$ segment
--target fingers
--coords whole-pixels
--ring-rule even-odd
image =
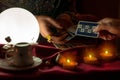
[[[105,27],[107,26],[106,23],[105,24],[103,20],[105,19],[103,19],[99,21],[97,27],[94,28],[93,32],[99,32],[103,30],[104,30],[108,29]]]
[[[51,34],[51,38],[50,42],[58,44],[63,44],[67,42],[67,40],[65,40],[68,34],[66,33],[58,36],[52,35]]]
[[[98,32],[102,29],[101,28],[98,24],[98,26],[94,28],[93,32]]]
[[[117,35],[115,34],[113,34],[106,30],[102,30],[100,31],[99,32],[99,38],[101,38],[105,40],[111,40],[117,37]]]
[[[37,19],[39,23],[40,28],[40,32],[43,37],[47,39],[48,43],[49,42],[60,44],[63,44],[68,41],[64,39],[66,38],[68,34],[56,21],[49,17],[45,16],[40,16],[38,17],[37,18]],[[57,33],[55,33],[50,29],[53,27],[58,28]]]
[[[38,20],[45,21],[56,28],[61,29],[62,29],[62,26],[58,25],[60,24],[58,23],[53,19],[49,17],[45,16],[39,16]]]
[[[46,34],[45,36],[44,32],[42,33],[41,31],[41,35],[48,40],[46,41],[50,43],[63,44],[67,42],[68,41],[64,39],[68,36],[68,33],[63,33],[60,35],[51,35],[53,34],[50,35]]]
[[[116,27],[120,26],[120,19],[109,18],[105,18],[99,21],[99,23],[100,23],[107,26],[112,26]]]
[[[100,33],[99,34],[99,38],[101,38],[105,40],[111,40],[117,37],[118,32],[116,27],[115,26],[115,22],[113,26],[113,19],[109,18],[105,18],[101,20],[97,23],[99,23],[97,27],[92,31]]]
[[[57,23],[58,21],[59,23],[63,28],[67,30],[70,26],[74,25],[74,24],[70,15],[66,13],[63,13],[59,15],[56,19]]]
[[[107,34],[108,35],[99,35],[99,37],[105,40],[111,40],[117,37],[115,35],[111,35]]]
[[[61,44],[63,44],[68,41],[64,39],[66,38],[68,34],[66,32],[65,34],[58,36],[52,36],[51,40],[52,38],[52,43]]]
[[[44,38],[48,35],[51,35],[51,31],[49,31],[49,28],[47,26],[44,21],[41,21],[39,25],[40,25],[40,32]]]

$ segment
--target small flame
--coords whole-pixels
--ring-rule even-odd
[[[90,53],[89,58],[92,58],[92,55]]]
[[[70,59],[67,59],[67,63],[70,63]]]
[[[105,54],[108,54],[110,52],[107,50],[106,49]]]

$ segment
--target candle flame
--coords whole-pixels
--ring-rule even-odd
[[[106,54],[108,54],[110,52],[106,50],[105,53]]]
[[[89,58],[92,58],[92,55],[89,55]]]
[[[67,63],[70,63],[70,59],[67,59]]]

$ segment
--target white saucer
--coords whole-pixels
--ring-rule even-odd
[[[5,59],[0,59],[0,68],[2,69],[15,71],[19,71],[26,70],[30,69],[35,68],[41,64],[42,62],[42,60],[38,57],[33,56],[34,64],[30,66],[24,67],[20,67],[10,66]]]

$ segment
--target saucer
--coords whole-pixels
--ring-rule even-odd
[[[0,59],[0,68],[2,69],[15,71],[19,71],[31,69],[35,68],[41,64],[42,62],[42,61],[39,57],[33,56],[34,64],[30,66],[22,67],[20,67],[10,66],[5,59]]]

